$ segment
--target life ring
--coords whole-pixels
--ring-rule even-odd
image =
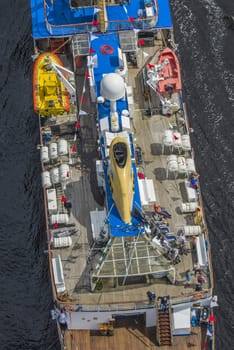
[[[110,45],[102,45],[100,49],[101,53],[107,55],[109,55],[113,53],[114,52],[114,48]]]

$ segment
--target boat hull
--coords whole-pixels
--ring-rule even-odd
[[[160,70],[158,74],[160,81],[159,79],[158,86],[158,92],[164,96],[166,96],[167,95],[169,91],[178,93],[181,92],[182,88],[181,75],[180,71],[180,67],[178,59],[175,53],[171,49],[167,47],[161,53],[159,58],[158,65],[163,65],[165,66]],[[168,63],[164,65],[164,60],[168,60]]]
[[[34,112],[42,116],[47,117],[61,115],[64,113],[69,111],[70,107],[70,103],[68,93],[66,89],[63,84],[52,69],[49,68],[49,63],[52,62],[61,66],[63,66],[63,64],[59,57],[55,54],[46,52],[40,55],[35,62],[34,66],[33,75],[33,90],[34,108]]]

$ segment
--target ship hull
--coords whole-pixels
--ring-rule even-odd
[[[52,48],[61,52],[61,58],[75,74],[77,103],[72,102],[71,113],[63,114],[61,118],[44,118],[40,131],[41,137],[41,153],[49,262],[55,307],[53,311],[60,332],[61,348],[84,347],[84,342],[92,349],[109,349],[130,348],[145,349],[145,345],[158,349],[163,345],[165,349],[182,350],[192,343],[198,350],[214,342],[213,310],[210,306],[213,295],[213,279],[211,258],[206,244],[209,240],[205,219],[199,182],[196,177],[196,187],[191,187],[191,179],[196,171],[186,107],[182,99],[182,88],[179,62],[174,52],[165,46],[174,46],[172,23],[163,19],[169,18],[167,0],[160,1],[158,27],[149,32],[144,30],[151,19],[152,9],[145,15],[145,4],[139,0],[117,4],[106,5],[106,1],[101,1],[98,11],[91,6],[80,7],[77,1],[58,1],[61,6],[56,8],[47,2],[49,16],[45,34]],[[63,24],[54,25],[50,17],[61,10],[63,15]],[[71,25],[75,22],[64,23],[71,16],[90,22],[85,25]],[[66,42],[66,54],[55,34],[61,38],[70,37]],[[198,275],[199,271],[203,274],[202,282],[198,284]],[[165,113],[166,107],[170,109],[170,113]],[[39,41],[37,36],[35,42],[36,47]],[[71,10],[70,3],[76,4]],[[83,64],[76,65],[77,60]],[[139,341],[139,330],[142,336]]]

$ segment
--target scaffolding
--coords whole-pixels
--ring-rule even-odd
[[[137,277],[143,280],[147,275],[151,275],[155,278],[169,277],[172,273],[172,281],[175,277],[175,269],[164,256],[162,252],[153,246],[145,234],[132,237],[117,237],[109,241],[105,249],[101,255],[98,262],[92,272],[91,281],[92,279],[91,288],[94,290],[98,281],[112,278],[121,280],[121,284],[125,285],[128,278],[133,277]]]

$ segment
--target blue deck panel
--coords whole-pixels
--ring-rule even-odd
[[[79,27],[75,24],[91,22],[95,17],[93,8],[73,9],[69,9],[69,2],[65,0],[60,0],[54,1],[54,6],[52,6],[50,1],[47,0],[48,6],[46,10],[46,14],[49,22],[53,27],[51,34],[47,29],[44,9],[43,5],[45,0],[31,0],[32,25],[33,37],[35,39],[53,37],[69,36],[78,33],[84,32],[84,27]],[[130,17],[136,18],[138,9],[142,8],[143,0],[133,0],[130,5],[126,5],[127,13],[124,11],[124,7],[119,5],[113,6],[107,6],[107,13],[110,20],[114,19],[119,20],[126,20]],[[170,13],[170,9],[169,0],[158,0],[159,16],[156,28],[172,28],[172,21]],[[134,27],[138,29],[136,21],[133,23],[129,22],[123,23],[122,29],[130,29]],[[108,30],[115,30],[118,28],[112,23],[110,23]],[[70,26],[60,27],[62,25],[67,25],[70,24]],[[91,32],[91,25],[89,29]]]
[[[107,167],[105,167],[104,170],[106,189],[107,208],[108,216],[108,222],[110,226],[110,234],[115,237],[130,236],[138,235],[144,232],[144,229],[141,220],[138,218],[133,216],[131,225],[124,223],[121,219],[113,200],[108,181],[107,172]],[[137,184],[134,188],[133,208],[136,208],[141,211],[140,196],[138,184],[136,165],[133,163],[134,179],[134,183]]]
[[[116,68],[120,67],[119,66],[118,51],[119,46],[118,35],[116,34],[107,34],[107,35],[99,37],[91,42],[91,47],[94,51],[93,56],[97,54],[98,60],[97,58],[98,67],[94,69],[95,81],[97,93],[98,97],[100,94],[100,83],[103,77],[103,74],[115,72]],[[110,116],[110,109],[104,105],[98,104],[98,110],[99,118],[101,119]],[[120,117],[122,109],[128,109],[128,105],[126,100],[118,100],[116,106],[117,104],[117,111]],[[103,45],[110,45],[114,50],[111,55],[102,54],[101,49]],[[119,117],[119,122],[121,127],[121,121]]]
[[[31,0],[31,7],[32,27],[32,35],[34,39],[41,38],[49,37],[50,35],[50,33],[48,32],[46,27],[44,15],[43,0]]]
[[[155,28],[168,29],[173,27],[171,15],[170,8],[169,0],[158,0],[158,5],[159,11],[158,22]]]
[[[117,34],[110,34],[98,37],[90,43],[94,52],[91,56],[97,55],[98,67],[94,69],[94,77],[98,97],[100,94],[100,83],[103,77],[103,74],[108,73],[115,72],[116,68],[119,67],[118,51],[119,43]],[[124,223],[121,219],[117,209],[114,204],[108,181],[107,170],[107,165],[104,168],[106,195],[108,218],[108,222],[110,226],[110,234],[117,237],[138,235],[144,231],[142,227],[140,219],[132,216],[132,223],[131,225]],[[133,208],[135,207],[141,211],[141,206],[139,189],[137,175],[136,165],[133,163],[134,181],[135,184],[134,189]],[[99,119],[105,118],[110,116],[110,109],[99,103],[98,108],[98,115]],[[117,100],[117,109],[119,116],[120,126],[121,128],[121,120],[120,115],[122,110],[128,108],[127,100]],[[109,55],[102,54],[101,49],[102,45],[110,45],[113,49],[113,53]],[[101,141],[103,158],[107,157],[104,152],[103,138]],[[134,150],[131,146],[131,157],[133,157]]]
[[[93,55],[97,54],[98,56],[98,67],[94,69],[96,79],[100,81],[102,79],[102,75],[106,73],[110,73],[115,71],[115,69],[119,66],[118,57],[118,52],[119,44],[118,35],[116,34],[108,34],[106,35],[98,36],[97,39],[92,40],[91,43],[91,48],[95,51]],[[103,45],[109,45],[113,48],[114,52],[110,55],[101,53],[101,49]]]
[[[94,9],[90,7],[83,8],[71,9],[65,2],[60,0],[61,1],[56,1],[54,2],[54,6],[49,7],[48,12],[48,22],[54,25],[66,25],[67,23],[75,25],[79,23],[83,23],[92,22],[94,18]]]

